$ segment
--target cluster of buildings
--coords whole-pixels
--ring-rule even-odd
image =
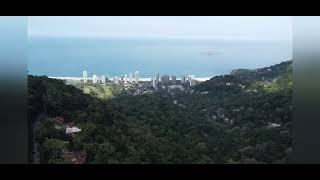
[[[131,83],[136,82],[136,83],[140,81],[139,71],[135,71],[135,73],[129,73],[129,77],[128,74],[125,74],[119,77],[120,76],[115,76],[113,79],[113,83],[117,84],[121,82],[123,83],[127,83],[129,82]],[[98,76],[95,74],[93,75],[92,80],[89,80],[87,71],[83,71],[83,81],[85,84],[90,82],[88,81],[90,81],[94,84],[106,84],[107,81],[109,81],[109,78],[103,75],[102,76]]]
[[[183,75],[179,81],[177,78],[177,76],[173,75],[172,76],[166,75],[162,75],[161,77],[159,73],[157,73],[155,77],[151,78],[151,85],[155,88],[157,89],[159,85],[173,85],[180,84],[185,85],[194,86],[198,84],[198,81],[196,80],[194,75]],[[139,71],[135,71],[135,73],[131,73],[113,77],[112,81],[115,85],[120,83],[124,84],[131,83],[136,83],[140,82],[140,75]],[[109,81],[109,78],[103,75],[102,76],[98,76],[95,74],[93,75],[92,80],[89,80],[87,71],[83,71],[83,81],[86,85],[89,81],[94,84],[107,84],[105,83]]]
[[[122,83],[126,84],[130,82],[131,83],[136,82],[134,83],[138,83],[140,80],[140,76],[139,71],[135,71],[134,75],[133,73],[125,74],[119,77],[120,76],[115,76],[113,79],[113,83],[116,84]]]
[[[159,84],[163,85],[164,84],[171,84],[176,85],[174,84],[179,84],[176,76],[174,74],[173,76],[165,75],[160,76],[159,72],[155,77],[151,79],[152,86],[155,88],[157,88]],[[190,86],[194,86],[198,83],[194,75],[185,75],[181,76],[180,84],[189,84]]]

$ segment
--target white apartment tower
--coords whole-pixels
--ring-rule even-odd
[[[86,83],[87,83],[88,79],[88,76],[87,71],[83,71],[83,82]]]
[[[139,81],[139,71],[136,71],[135,74],[135,82],[138,83]]]
[[[100,79],[102,84],[106,84],[106,78],[103,74]]]
[[[128,79],[128,77],[126,73],[124,76],[124,83],[127,83]]]
[[[93,80],[93,84],[97,84],[98,82],[98,78],[96,74],[94,74],[92,80]]]
[[[133,78],[133,73],[129,73],[129,80],[132,84]]]
[[[158,81],[157,83],[156,78],[153,78],[151,79],[152,85],[155,89],[157,89],[157,85]]]

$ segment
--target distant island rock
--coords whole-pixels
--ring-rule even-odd
[[[210,56],[218,54],[217,53],[217,51],[215,50],[209,50],[202,52],[203,55]]]

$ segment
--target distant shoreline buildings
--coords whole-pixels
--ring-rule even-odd
[[[135,74],[135,82],[138,83],[139,81],[139,71],[136,71]]]
[[[139,83],[140,81],[140,72],[136,70],[133,77],[133,73],[129,73],[129,77],[128,74],[121,75],[120,77],[118,76],[114,76],[112,82],[115,84],[119,84],[120,82],[126,84],[136,82],[134,83]],[[99,76],[95,74],[93,75],[91,80],[90,81],[88,77],[88,73],[87,71],[83,71],[82,79],[78,79],[80,80],[85,84],[105,84],[110,81],[109,80],[108,76],[103,75]],[[66,78],[60,78],[63,79],[68,79]]]
[[[69,80],[77,80],[81,81],[85,84],[89,85],[90,84],[105,84],[112,83],[117,85],[120,84],[136,84],[141,85],[141,83],[149,82],[149,86],[158,89],[160,84],[161,86],[166,85],[183,85],[194,86],[202,82],[210,79],[211,77],[196,78],[195,75],[182,75],[178,79],[176,75],[168,75],[166,74],[160,75],[160,73],[156,73],[154,77],[148,78],[143,78],[139,77],[141,76],[139,71],[135,71],[134,73],[131,72],[120,76],[116,76],[109,78],[109,76],[107,75],[101,75],[93,74],[92,78],[89,78],[88,72],[86,70],[82,72],[82,76],[81,78],[73,77],[52,77],[50,78]]]
[[[88,76],[87,71],[83,71],[83,82],[86,83],[87,83],[88,79]]]
[[[93,84],[97,84],[98,82],[98,78],[96,74],[94,74],[92,79],[93,83]]]
[[[181,85],[185,84],[189,84],[189,86],[193,86],[197,85],[200,81],[199,81],[195,79],[195,75],[182,75],[180,80],[177,80],[177,77],[174,75],[171,76],[167,75],[162,75],[161,77],[159,73],[157,73],[155,77],[151,78],[151,83],[154,88],[157,89],[159,85],[176,85],[181,84]]]

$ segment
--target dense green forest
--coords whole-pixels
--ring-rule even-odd
[[[288,162],[292,148],[292,133],[291,129],[292,117],[292,91],[293,87],[292,72],[292,60],[269,67],[255,70],[235,70],[229,75],[215,77],[194,87],[191,91],[157,92],[150,94],[133,96],[124,94],[113,98],[108,98],[113,89],[105,89],[109,96],[98,97],[83,93],[83,89],[68,85],[64,81],[29,75],[28,80],[28,89],[29,119],[35,123],[36,139],[41,145],[41,163],[67,163],[62,159],[62,154],[67,151],[83,151],[87,152],[86,163],[118,163],[122,164],[135,163],[163,163],[167,164],[174,163],[282,163]],[[82,131],[73,137],[65,135],[64,129],[58,128],[52,119],[56,117],[64,117],[66,123],[71,122],[77,125]],[[93,91],[91,88],[85,91]]]

